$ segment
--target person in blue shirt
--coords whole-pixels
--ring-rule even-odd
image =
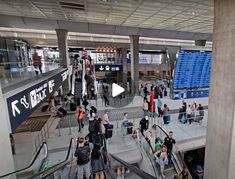
[[[157,101],[158,115],[158,117],[162,117],[162,108],[161,110],[162,106],[162,102],[159,96],[158,95]]]

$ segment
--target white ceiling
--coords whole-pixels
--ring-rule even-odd
[[[214,0],[0,0],[0,14],[4,15],[8,15],[28,17],[39,18],[80,22],[111,25],[143,28],[154,29],[158,29],[180,31],[190,32],[211,33],[213,28]]]

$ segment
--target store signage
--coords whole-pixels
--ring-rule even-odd
[[[122,65],[113,65],[103,64],[101,65],[95,65],[95,71],[108,72],[122,72],[123,70],[123,69]]]
[[[64,71],[52,77],[22,91],[6,99],[8,108],[9,115],[11,126],[12,132],[14,132],[17,127],[29,116],[47,99],[58,89],[67,78],[67,70]]]

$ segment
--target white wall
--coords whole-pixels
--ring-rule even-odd
[[[5,107],[5,101],[3,98],[2,94],[1,85],[0,86],[0,107],[1,111],[0,113],[1,119],[0,117],[1,122],[0,129],[0,166],[0,175],[1,175],[14,171],[14,164],[13,157],[11,149],[11,145],[9,136],[8,119],[6,113],[7,115],[7,111]]]

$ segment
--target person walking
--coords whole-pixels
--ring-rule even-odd
[[[173,145],[177,144],[176,143],[175,139],[173,139],[173,133],[171,130],[168,135],[164,140],[163,146],[164,145],[165,145],[167,149],[167,153],[168,159],[169,163],[168,161],[169,165],[171,165],[172,161],[171,163],[171,159],[172,153]]]
[[[75,116],[77,120],[78,124],[78,129],[79,127],[78,132],[81,132],[81,128],[85,127],[84,126],[83,121],[85,114],[85,110],[80,106],[78,106],[76,112],[75,111]]]
[[[86,179],[89,179],[91,174],[90,161],[90,153],[91,151],[89,146],[85,145],[85,139],[83,138],[79,138],[78,141],[78,146],[75,152],[75,160],[77,164],[77,179],[83,179],[84,175]]]
[[[109,96],[108,86],[107,86],[105,87],[104,88],[103,95],[105,103],[105,107],[109,105],[109,98],[108,100]]]

